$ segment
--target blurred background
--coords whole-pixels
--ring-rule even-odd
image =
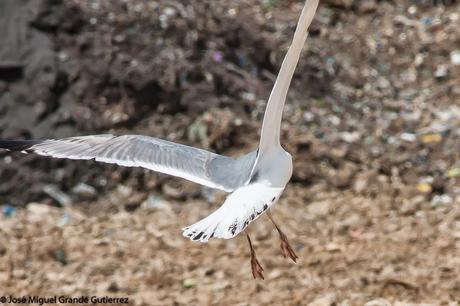
[[[131,305],[382,305],[416,303],[441,304],[460,300],[460,10],[459,1],[430,1],[322,0],[290,89],[282,129],[283,146],[294,156],[293,178],[272,213],[292,242],[300,258],[297,265],[281,257],[277,232],[265,216],[249,227],[259,259],[265,269],[266,281],[253,281],[246,238],[241,235],[229,241],[215,240],[205,245],[182,238],[180,229],[211,213],[226,196],[192,183],[145,170],[81,161],[54,160],[35,156],[0,152],[0,286],[2,293],[17,295],[103,295],[129,297]],[[0,11],[0,138],[55,138],[98,133],[145,134],[234,156],[256,148],[266,101],[290,41],[304,1],[272,0],[205,1],[1,0]]]

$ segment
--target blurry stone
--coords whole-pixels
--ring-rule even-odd
[[[329,252],[338,252],[342,250],[341,246],[338,244],[334,242],[329,242],[331,243],[326,244],[325,249]]]
[[[69,213],[65,212],[62,217],[61,217],[57,223],[57,226],[62,227],[63,227],[69,223],[71,219],[71,215]]]
[[[133,190],[130,186],[122,185],[118,185],[117,188],[117,192],[123,197],[129,197],[133,194]]]
[[[115,282],[111,282],[107,288],[108,291],[111,292],[118,292],[120,290],[119,285]]]
[[[392,304],[391,302],[385,299],[382,298],[378,299],[372,300],[364,304],[364,306],[391,306]]]
[[[424,55],[422,53],[418,53],[415,58],[414,62],[417,67],[423,64],[423,63],[425,59]]]
[[[335,295],[332,293],[321,296],[317,298],[313,301],[306,305],[311,306],[331,306],[336,304],[335,299]]]
[[[272,271],[268,274],[268,278],[272,280],[279,278],[283,275],[283,273],[280,269],[276,269]]]
[[[369,189],[371,185],[375,185],[377,181],[377,175],[376,171],[372,170],[368,170],[366,171],[360,171],[355,178],[353,188],[356,193],[362,193],[367,191],[371,191]]]
[[[187,133],[187,140],[195,142],[199,141],[206,146],[209,142],[208,137],[208,127],[207,125],[202,118],[199,118],[193,122],[189,127]]]
[[[360,225],[362,221],[361,217],[357,214],[353,214],[343,220],[336,223],[337,229],[341,234],[345,234],[350,229],[358,227],[358,225]]]
[[[447,66],[443,65],[441,65],[436,68],[434,75],[437,78],[443,78],[447,76],[448,72],[448,70]]]
[[[162,185],[162,192],[167,196],[176,199],[180,199],[183,195],[183,194],[180,187],[174,186],[171,184],[167,183]]]
[[[294,165],[293,178],[292,176],[293,181],[297,182],[301,182],[305,184],[311,183],[318,175],[317,170],[317,168],[313,163],[304,161],[305,160],[298,159],[294,159]]]
[[[408,142],[413,142],[415,141],[417,137],[416,138],[416,134],[412,133],[402,133],[400,136],[401,139]]]
[[[49,184],[43,187],[43,191],[48,195],[55,200],[62,206],[68,206],[72,204],[72,199],[65,193],[60,190],[58,186]]]
[[[440,195],[435,195],[432,199],[431,203],[432,207],[442,206],[445,205],[450,204],[453,202],[453,198],[449,195],[447,194],[444,194]]]
[[[456,66],[460,65],[460,50],[455,50],[450,53],[450,57],[452,64],[456,65]]]
[[[358,1],[358,8],[359,12],[364,13],[370,13],[374,12],[377,8],[377,4],[375,0],[365,0],[361,1]]]
[[[355,180],[354,187],[355,192],[360,193],[362,193],[367,188],[368,184],[367,180],[363,178],[359,178]]]
[[[329,201],[321,201],[319,202],[312,202],[312,203],[308,205],[307,210],[309,214],[310,215],[314,217],[323,217],[328,215],[330,210],[330,205]]]
[[[162,209],[171,210],[171,206],[169,202],[165,200],[161,197],[151,194],[150,194],[145,201],[142,202],[141,207],[148,209]]]
[[[202,187],[200,190],[200,194],[206,201],[210,203],[214,203],[222,201],[222,202],[225,200],[226,194],[222,193],[222,191],[213,188],[205,187],[207,186],[202,186]]]
[[[52,252],[52,257],[53,255],[54,259],[61,263],[63,265],[67,265],[68,261],[67,259],[67,255],[64,249],[60,248]]]
[[[329,3],[334,6],[341,8],[347,8],[347,9],[352,7],[354,0],[329,0]]]
[[[29,220],[33,222],[37,222],[42,220],[47,216],[54,210],[57,209],[48,205],[36,203],[29,203],[27,206],[27,211],[29,212],[28,216]]]
[[[408,215],[416,213],[420,208],[422,203],[426,201],[424,195],[419,195],[411,199],[407,200],[404,201],[400,209],[401,213]]]
[[[125,200],[124,207],[127,212],[132,212],[136,210],[141,207],[143,201],[145,200],[146,196],[144,193],[137,193],[137,192]]]
[[[446,178],[441,175],[435,175],[437,176],[433,177],[432,188],[433,188],[433,192],[440,194],[444,193],[447,181],[446,183]]]
[[[356,132],[344,132],[340,133],[340,135],[341,139],[348,143],[352,143],[356,142],[360,139],[361,135],[359,132],[355,131]]]
[[[306,122],[311,122],[315,119],[315,115],[313,113],[306,111],[305,113],[304,111],[303,118]]]
[[[357,170],[357,168],[354,164],[350,162],[346,162],[343,167],[337,170],[331,170],[329,174],[328,180],[334,187],[339,188],[346,188],[351,185],[354,176]]]
[[[96,197],[97,193],[95,188],[87,184],[83,183],[78,183],[77,185],[72,188],[72,193],[73,193],[78,196],[85,199],[92,199]]]
[[[63,51],[62,51],[58,53],[57,56],[60,61],[63,62],[67,61],[69,58],[69,54],[67,52]]]

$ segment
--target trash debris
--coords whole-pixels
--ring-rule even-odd
[[[341,139],[345,141],[345,142],[352,143],[356,142],[360,139],[361,135],[358,131],[354,131],[356,132],[344,132],[340,133],[340,135]]]
[[[417,190],[423,193],[431,193],[433,188],[432,189],[432,185],[428,183],[420,183],[416,185],[417,189]]]
[[[16,208],[7,204],[6,205],[2,205],[2,212],[5,217],[10,217],[16,212]]]
[[[430,133],[432,134],[425,134],[421,136],[421,141],[426,144],[434,143],[438,143],[442,141],[442,135],[440,134],[434,133]]]
[[[400,136],[401,139],[408,142],[413,142],[417,139],[417,135],[413,133],[402,133]]]
[[[96,189],[93,187],[85,183],[78,183],[77,185],[72,188],[72,193],[84,199],[94,199],[97,194]]]
[[[451,51],[450,56],[452,64],[456,65],[456,66],[460,65],[460,50],[453,50],[455,51]]]
[[[59,189],[59,187],[55,185],[46,185],[43,187],[43,191],[48,195],[55,200],[62,206],[68,206],[72,204],[72,200],[71,197]]]
[[[446,77],[448,73],[448,69],[446,65],[441,65],[436,68],[434,75],[437,78],[442,78]]]
[[[191,279],[187,278],[189,279],[184,279],[182,282],[182,287],[186,289],[188,289],[192,288],[196,286],[196,281],[193,279]]]
[[[460,176],[460,168],[453,168],[449,169],[447,173],[447,177],[451,178],[455,178]]]
[[[63,216],[61,217],[57,223],[57,226],[62,227],[63,227],[69,223],[71,219],[71,215],[68,212],[64,212]]]
[[[443,195],[436,195],[432,198],[431,203],[432,207],[435,207],[444,205],[451,204],[453,201],[452,197],[446,194],[441,194]]]
[[[161,197],[156,195],[150,194],[144,202],[142,202],[141,207],[147,209],[162,209],[171,210],[171,207],[169,203]]]

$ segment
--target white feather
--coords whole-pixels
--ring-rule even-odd
[[[259,150],[259,155],[263,155],[269,151],[280,146],[280,132],[283,109],[285,104],[288,90],[296,67],[300,57],[301,51],[308,34],[308,29],[314,17],[318,4],[319,0],[307,0],[300,16],[291,46],[289,48],[281,66],[280,70],[269,98],[263,121]]]
[[[256,219],[276,202],[284,189],[285,188],[271,187],[261,183],[254,183],[242,187],[236,190],[228,196],[222,206],[207,217],[183,229],[184,236],[196,241],[206,242],[212,237],[228,239],[233,238],[246,228],[250,223]]]

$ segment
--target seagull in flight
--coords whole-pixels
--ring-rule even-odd
[[[182,178],[213,188],[222,190],[229,193],[223,204],[209,216],[183,229],[183,235],[194,241],[206,242],[212,238],[230,239],[245,231],[250,249],[251,266],[253,277],[263,279],[263,269],[257,258],[249,235],[246,230],[249,224],[266,212],[280,235],[282,255],[296,262],[297,257],[286,236],[275,222],[269,210],[277,202],[292,174],[292,156],[280,146],[280,133],[282,114],[288,90],[304,44],[308,34],[308,29],[314,17],[319,0],[306,0],[295,31],[292,43],[287,52],[269,98],[263,120],[260,141],[256,150],[236,158],[219,155],[205,150],[142,135],[129,135],[117,136],[108,134],[72,137],[61,139],[35,140],[0,140],[0,148],[13,151],[18,151],[57,158],[81,160],[90,160],[130,167],[140,167]]]

